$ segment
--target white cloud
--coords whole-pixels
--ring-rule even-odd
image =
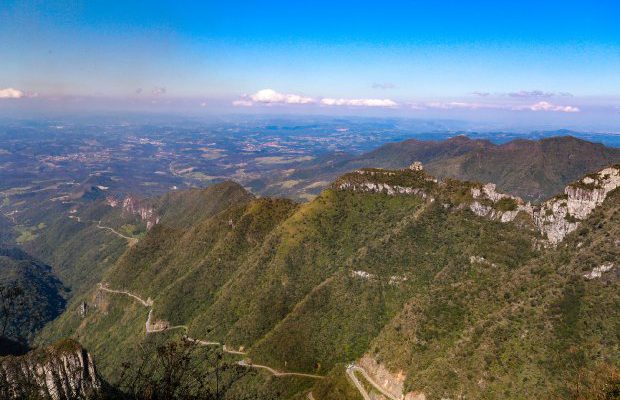
[[[239,99],[232,102],[233,106],[242,107],[248,107],[259,104],[268,105],[275,105],[279,104],[290,105],[306,105],[319,103],[325,106],[343,106],[366,107],[395,107],[399,105],[391,99],[350,99],[322,98],[320,101],[314,98],[296,94],[286,94],[277,92],[272,89],[263,89],[251,95],[244,95]]]
[[[24,92],[20,90],[12,88],[3,88],[5,89],[0,89],[0,99],[17,99],[21,98],[25,96]]]
[[[342,99],[328,98],[324,98],[320,101],[322,105],[331,106],[343,106],[366,107],[395,107],[399,104],[390,99]]]
[[[236,100],[232,102],[233,106],[238,107],[249,107],[253,106],[254,103],[252,101],[246,100]]]
[[[450,109],[468,109],[472,110],[484,108],[497,108],[497,106],[492,104],[475,103],[459,102],[434,102],[430,103],[426,103],[427,108]]]
[[[310,104],[315,103],[315,100],[312,98],[299,95],[295,94],[283,94],[276,91],[272,89],[263,89],[254,94],[248,97],[253,103],[272,104]]]
[[[434,109],[449,110],[459,109],[468,110],[490,109],[499,110],[526,111],[541,111],[556,112],[573,113],[580,112],[580,108],[573,106],[563,106],[544,101],[541,101],[534,104],[517,106],[504,104],[492,103],[462,102],[438,102],[416,103],[410,104],[411,109],[418,110]]]
[[[475,91],[470,94],[480,97],[491,97],[489,96],[498,97],[505,97],[505,96],[517,99],[540,99],[556,97],[573,97],[572,93],[566,92],[548,92],[540,90],[519,90],[521,91],[490,93],[492,92],[480,91]]]
[[[473,110],[484,109],[501,109],[506,107],[498,104],[488,103],[459,102],[429,102],[427,103],[417,103],[411,104],[411,108],[415,110],[436,109],[448,110],[459,109]]]
[[[554,112],[575,113],[580,112],[580,108],[573,106],[562,106],[553,104],[545,101],[541,101],[532,105],[518,108],[519,109],[528,109],[532,111],[550,111]]]
[[[303,105],[318,104],[322,106],[361,107],[394,108],[401,105],[395,101],[387,98],[359,98],[355,99],[339,98],[314,98],[301,95],[280,93],[272,89],[263,89],[251,95],[243,95],[238,99],[232,102],[233,107],[250,107],[256,105]],[[499,101],[470,101],[452,101],[405,103],[406,106],[413,110],[427,110],[431,109],[446,110],[495,110],[518,111],[539,111],[571,113],[576,113],[581,111],[578,107],[567,105],[557,105],[547,101],[540,101],[533,104],[526,104],[516,105],[510,102],[506,102]],[[542,97],[550,94],[540,91],[532,91],[530,92],[517,92],[518,94],[510,97],[518,98],[523,97]],[[486,92],[475,92],[474,95],[487,98],[490,94]]]

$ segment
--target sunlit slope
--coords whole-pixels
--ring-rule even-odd
[[[597,267],[618,261],[618,193],[614,191],[600,207],[555,249],[535,227],[528,207],[516,212],[517,200],[474,197],[482,185],[451,180],[439,182],[422,171],[365,169],[342,176],[312,202],[301,205],[282,199],[254,198],[237,185],[228,183],[211,187],[208,192],[175,192],[185,212],[173,207],[172,199],[164,203],[175,217],[166,222],[166,215],[106,273],[102,281],[108,287],[134,294],[150,305],[146,306],[126,295],[115,295],[95,287],[81,299],[93,307],[83,319],[71,308],[44,332],[43,338],[76,336],[99,358],[101,370],[109,375],[144,340],[176,334],[226,344],[227,348],[246,352],[237,356],[279,370],[327,376],[318,383],[301,380],[287,392],[302,392],[314,385],[315,394],[333,390],[345,396],[352,395],[343,374],[345,364],[367,355],[403,379],[405,391],[424,392],[428,398],[467,396],[478,398],[521,398],[532,393],[542,397],[563,393],[581,372],[617,363],[618,293],[613,273],[605,272],[604,279],[583,277]],[[145,335],[145,322],[152,306],[152,319],[176,330]],[[482,217],[474,213],[482,204],[494,211]],[[504,214],[517,213],[514,218],[499,222]],[[562,375],[553,372],[563,365]]]
[[[369,353],[393,371],[403,371],[407,374],[406,389],[424,392],[430,398],[465,396],[469,398],[577,398],[597,398],[613,380],[613,369],[618,368],[620,339],[620,294],[617,269],[620,258],[620,191],[616,190],[581,226],[556,248],[550,248],[524,264],[511,267],[501,260],[474,261],[468,268],[468,273],[426,292],[414,294],[397,317],[392,320],[373,343]]]

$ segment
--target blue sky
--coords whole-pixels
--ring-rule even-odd
[[[307,1],[198,1],[56,1],[2,0],[0,8],[0,107],[36,108],[52,103],[59,108],[77,103],[95,106],[121,104],[142,108],[203,109],[207,111],[290,112],[379,112],[419,116],[502,116],[517,114],[544,114],[555,120],[606,118],[611,123],[620,116],[620,1]]]

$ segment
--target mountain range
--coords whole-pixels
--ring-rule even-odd
[[[514,141],[501,145],[460,136],[443,141],[409,141],[384,146],[362,156],[328,157],[319,163],[312,161],[288,173],[291,179],[323,183],[313,187],[321,193],[304,203],[277,197],[260,197],[231,180],[202,189],[174,190],[162,196],[144,199],[128,194],[112,195],[88,180],[74,190],[69,203],[54,203],[54,210],[31,208],[27,218],[43,226],[30,241],[1,248],[2,282],[18,282],[26,288],[33,307],[14,323],[17,337],[35,337],[34,346],[72,339],[82,344],[96,362],[101,378],[113,385],[122,378],[122,367],[143,358],[143,348],[180,340],[218,352],[229,380],[221,398],[315,399],[566,398],[577,399],[612,398],[620,380],[619,366],[620,189],[620,150],[569,137]],[[2,217],[0,235],[6,244],[16,239],[9,220]],[[50,374],[69,376],[52,357]],[[37,357],[29,355],[3,364],[12,368]],[[33,324],[22,323],[36,311],[45,317]],[[86,353],[70,341],[71,357]],[[246,371],[235,379],[230,371]]]
[[[564,186],[588,173],[620,162],[620,149],[590,142],[570,136],[560,136],[537,140],[515,139],[503,144],[495,144],[487,140],[471,139],[463,135],[440,141],[410,139],[402,142],[390,143],[357,157],[340,156],[325,160],[321,159],[315,163],[298,169],[285,179],[294,181],[298,180],[305,182],[313,181],[319,190],[342,174],[358,168],[368,167],[391,168],[403,168],[416,161],[422,162],[430,173],[439,178],[449,178],[487,183],[491,182],[496,184],[500,190],[523,198],[528,201],[539,202],[548,198],[562,190]]]
[[[383,391],[386,398],[540,398],[578,396],[582,381],[592,393],[603,390],[613,381],[618,358],[617,314],[620,303],[618,287],[620,167],[611,167],[571,183],[562,194],[536,206],[496,191],[494,186],[433,177],[416,165],[409,169],[361,169],[341,176],[314,200],[301,205],[285,199],[257,198],[235,183],[226,182],[201,191],[176,192],[173,197],[153,201],[161,218],[136,244],[130,247],[102,277],[101,282],[73,299],[66,313],[45,328],[39,338],[48,341],[67,336],[77,339],[92,351],[104,376],[114,381],[120,363],[133,359],[143,341],[184,337],[211,346],[223,345],[224,361],[233,364],[241,360],[256,373],[228,389],[226,399],[249,393],[256,397],[301,398],[307,394],[324,399],[361,398],[349,381],[357,378],[366,392]],[[89,312],[76,313],[78,304]]]

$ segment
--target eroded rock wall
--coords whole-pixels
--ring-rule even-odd
[[[66,340],[44,349],[38,349],[19,357],[11,356],[0,358],[0,399],[16,399],[29,398],[38,396],[45,399],[62,400],[87,399],[92,398],[101,392],[102,385],[97,373],[91,356],[77,342]]]

